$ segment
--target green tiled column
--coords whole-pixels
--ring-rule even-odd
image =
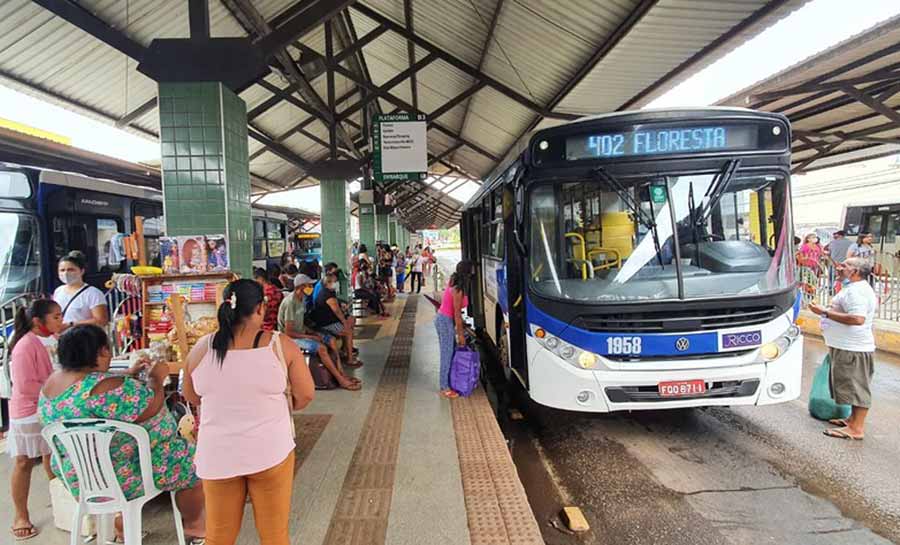
[[[374,251],[374,247],[376,239],[376,231],[375,206],[371,204],[361,204],[359,207],[359,219],[360,245],[366,245],[370,255]]]
[[[397,235],[398,225],[393,217],[389,216],[388,220],[389,244],[394,245],[398,245],[398,240]]]
[[[383,241],[388,241],[389,237],[388,228],[388,215],[383,213],[381,214],[376,214],[376,240]]]
[[[320,180],[321,213],[321,234],[323,263],[334,262],[349,276],[350,231],[350,216],[349,193],[346,180]],[[341,292],[344,297],[347,293],[348,286],[342,282],[341,287]]]
[[[249,164],[246,105],[239,97],[222,84],[215,82],[196,83],[159,83],[160,134],[166,226],[168,236],[227,234],[232,271],[250,278],[252,265]]]

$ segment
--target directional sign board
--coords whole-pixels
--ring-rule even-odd
[[[375,115],[373,120],[374,164],[374,180],[381,181],[414,180],[426,179],[427,174],[427,126],[425,116],[421,114],[398,113],[394,114]]]

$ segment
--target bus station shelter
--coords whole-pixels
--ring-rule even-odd
[[[465,197],[518,149],[530,131],[592,114],[641,108],[804,4],[805,0],[743,0],[739,2],[693,2],[686,0],[459,1],[431,0],[10,0],[0,3],[0,83],[160,143],[161,170],[169,234],[230,231],[236,261],[248,269],[250,202],[268,194],[320,184],[323,257],[347,268],[350,213],[358,209],[361,242],[403,243],[404,233],[457,224]],[[437,346],[427,301],[410,297],[361,347],[367,388],[351,400],[323,393],[301,423],[304,454],[298,470],[297,543],[421,543],[423,528],[430,543],[540,543],[541,537],[488,402],[482,394],[447,406],[430,389],[436,382]],[[374,171],[373,119],[401,112],[423,118],[427,129],[427,167],[424,176],[392,181],[379,180]],[[23,164],[44,159],[52,169],[53,152],[34,157],[11,145],[0,145],[0,160]],[[359,182],[368,199],[349,194],[350,182]],[[139,179],[140,168],[122,168]]]

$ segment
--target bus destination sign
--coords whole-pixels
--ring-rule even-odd
[[[605,159],[652,155],[694,154],[707,152],[752,150],[757,148],[759,125],[709,125],[703,126],[651,128],[639,128],[631,130],[572,136],[565,139],[566,161],[572,161],[586,159]]]

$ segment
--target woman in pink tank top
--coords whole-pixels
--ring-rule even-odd
[[[219,331],[199,341],[188,357],[183,392],[189,401],[200,405],[200,422],[195,464],[198,476],[203,479],[206,499],[207,545],[232,545],[238,537],[244,505],[248,494],[252,503],[260,542],[269,545],[287,545],[289,541],[289,517],[294,468],[294,443],[291,411],[304,408],[314,397],[314,384],[304,356],[290,339],[262,330],[266,306],[262,287],[254,281],[246,279],[233,282],[224,290],[224,302],[218,310]]]
[[[438,336],[440,351],[440,383],[441,395],[448,398],[454,398],[459,396],[450,386],[450,370],[455,346],[465,346],[464,329],[462,315],[462,309],[468,305],[468,299],[465,293],[469,286],[473,273],[473,264],[468,260],[462,260],[457,264],[455,273],[452,274],[443,294],[442,301],[434,321]]]

